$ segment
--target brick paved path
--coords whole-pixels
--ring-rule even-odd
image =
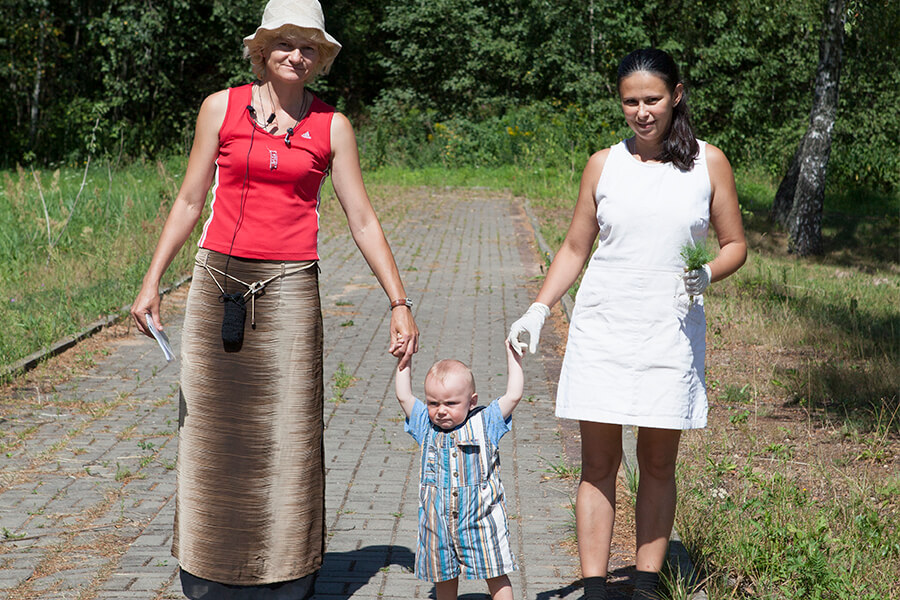
[[[3,402],[0,467],[0,588],[11,598],[144,599],[181,598],[175,561],[169,554],[174,506],[178,361],[166,365],[155,343],[132,334],[110,346],[109,356],[95,356],[96,367],[56,388],[50,397],[26,388]],[[429,598],[433,586],[417,581],[412,573],[416,534],[417,456],[413,439],[403,432],[403,419],[392,390],[393,359],[385,353],[389,323],[386,299],[346,232],[323,240],[321,290],[325,324],[325,377],[342,368],[357,379],[338,402],[326,401],[327,552],[317,587],[317,600]],[[414,388],[419,395],[426,367],[437,357],[455,357],[472,365],[483,403],[505,390],[504,338],[507,327],[528,305],[535,292],[524,287],[538,272],[538,255],[530,246],[532,236],[520,207],[508,197],[484,192],[442,192],[424,189],[408,212],[383,219],[414,307],[423,342],[414,367]],[[514,547],[521,569],[511,578],[517,599],[577,598],[577,560],[562,543],[571,536],[573,482],[548,475],[549,466],[562,464],[563,438],[570,435],[553,416],[551,368],[557,357],[526,358],[526,396],[513,415],[513,428],[500,445]],[[180,344],[180,313],[164,302],[164,319],[177,354]],[[485,583],[461,581],[460,595],[468,600],[487,597]],[[326,399],[332,396],[331,382],[326,382]]]

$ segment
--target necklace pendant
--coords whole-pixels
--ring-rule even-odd
[[[278,163],[278,155],[276,150],[269,150],[269,167],[271,171],[277,169]]]

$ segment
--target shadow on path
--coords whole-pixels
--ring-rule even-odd
[[[389,545],[373,545],[346,552],[326,552],[323,559],[323,564],[316,583],[316,593],[313,598],[327,598],[331,600],[348,600],[361,588],[367,585],[372,578],[392,566],[396,566],[413,573],[416,555],[408,547]]]

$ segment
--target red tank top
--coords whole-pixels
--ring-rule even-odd
[[[331,124],[335,109],[314,96],[308,115],[296,125],[288,148],[284,135],[272,135],[256,125],[247,108],[251,99],[251,84],[229,89],[226,115],[219,132],[219,148],[212,192],[211,214],[205,224],[198,245],[203,248],[245,258],[296,261],[318,259],[317,246],[320,190],[329,171],[331,152]]]

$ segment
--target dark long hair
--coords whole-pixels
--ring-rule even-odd
[[[700,147],[691,126],[686,89],[680,100],[673,108],[673,117],[662,144],[662,148],[657,159],[663,162],[671,162],[681,170],[691,170]],[[653,48],[646,48],[633,51],[620,61],[617,73],[617,89],[625,78],[636,72],[646,72],[661,78],[670,93],[674,95],[677,84],[681,82],[677,65],[669,54],[664,51]]]

